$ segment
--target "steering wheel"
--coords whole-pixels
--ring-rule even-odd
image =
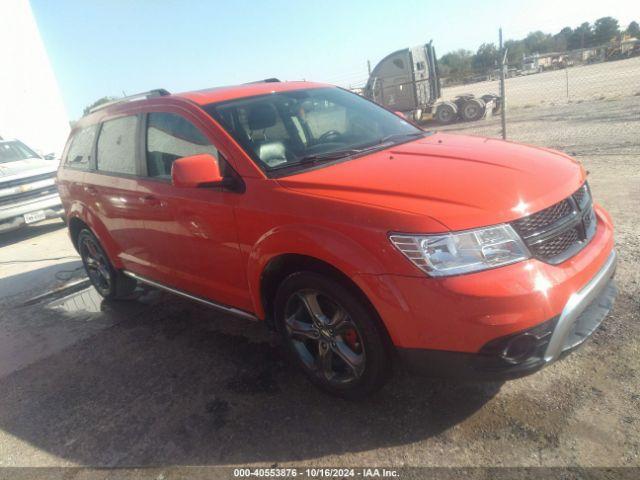
[[[342,135],[339,131],[332,129],[322,134],[318,139],[318,143],[323,143],[333,137],[337,137],[335,139],[342,136]]]

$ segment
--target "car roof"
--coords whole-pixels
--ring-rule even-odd
[[[185,98],[197,104],[202,105],[229,100],[255,96],[278,92],[305,89],[327,87],[331,87],[331,85],[321,83],[302,81],[289,81],[285,82],[271,81],[265,81],[238,85],[217,87],[208,89],[181,93],[172,95],[178,97]]]
[[[111,115],[129,112],[145,108],[146,105],[158,105],[158,102],[168,104],[177,101],[188,101],[199,105],[203,105],[230,100],[256,96],[278,92],[327,87],[338,88],[328,84],[303,81],[297,81],[283,82],[270,80],[230,86],[224,86],[201,90],[172,94],[163,89],[153,90],[114,101],[99,107],[80,119],[74,124],[72,132],[84,127],[98,123]]]

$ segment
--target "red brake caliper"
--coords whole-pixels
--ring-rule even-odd
[[[355,329],[348,329],[343,335],[343,337],[345,341],[353,351],[357,351],[357,349],[359,346],[358,335]]]

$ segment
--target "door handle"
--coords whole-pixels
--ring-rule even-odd
[[[88,194],[92,196],[96,196],[97,194],[98,193],[96,188],[91,186],[84,186],[84,191]]]
[[[140,198],[141,202],[146,205],[153,206],[157,206],[161,204],[160,200],[158,200],[155,196],[151,195],[146,195],[141,197]]]

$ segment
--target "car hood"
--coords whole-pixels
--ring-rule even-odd
[[[365,156],[278,179],[283,187],[310,194],[334,198],[344,201],[378,206],[433,218],[452,230],[460,230],[510,221],[548,207],[573,193],[584,181],[585,173],[580,163],[559,152],[495,139],[439,133],[435,133],[419,140],[399,145]]]
[[[54,172],[57,170],[58,162],[51,160],[46,160],[39,158],[31,158],[10,162],[0,163],[0,181],[4,181],[22,178],[42,174]]]

